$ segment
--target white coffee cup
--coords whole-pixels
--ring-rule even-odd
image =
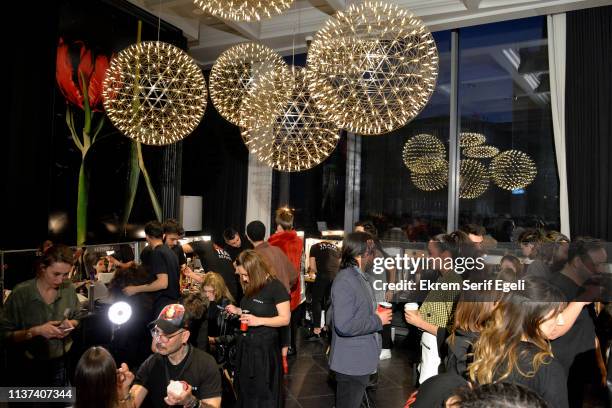
[[[415,311],[419,309],[419,307],[418,303],[406,303],[404,307],[404,310],[407,311]]]

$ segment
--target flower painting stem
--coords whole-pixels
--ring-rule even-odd
[[[88,195],[88,186],[85,168],[85,157],[83,156],[80,167],[78,183],[77,206],[77,245],[80,246],[84,244],[86,240],[87,230],[87,217]]]

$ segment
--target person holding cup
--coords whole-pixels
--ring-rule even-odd
[[[127,401],[128,406],[136,408],[141,406],[160,408],[170,405],[181,405],[186,408],[193,408],[201,406],[220,408],[222,395],[221,374],[214,358],[209,354],[189,344],[191,316],[182,304],[169,304],[164,307],[156,319],[149,326],[151,330],[153,354],[147,358],[137,370],[135,376],[128,375],[129,367],[123,363],[119,372],[133,379],[121,389],[130,391],[122,394],[119,402]]]
[[[332,303],[330,308],[332,341],[329,361],[330,367],[336,374],[337,387],[335,408],[356,408],[360,406],[371,374],[377,372],[381,344],[380,331],[391,322],[391,309],[377,304],[372,285],[364,271],[365,264],[374,251],[374,244],[371,235],[365,232],[354,232],[346,236],[343,242],[340,270],[332,285],[331,294]]]
[[[289,294],[283,285],[276,277],[273,270],[267,264],[261,254],[253,250],[246,250],[239,254],[235,263],[244,292],[240,308],[230,305],[226,307],[226,311],[240,316],[241,333],[238,337],[237,372],[235,378],[238,394],[237,407],[270,408],[281,407],[283,402],[281,391],[282,384],[281,357],[281,346],[279,338],[279,328],[289,325],[291,315]]]

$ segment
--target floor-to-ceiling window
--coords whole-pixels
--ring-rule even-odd
[[[478,135],[487,139],[478,147],[461,147],[461,168],[466,174],[459,202],[459,225],[471,222],[483,225],[499,241],[511,240],[512,226],[533,226],[545,224],[558,229],[559,216],[558,187],[551,116],[546,21],[545,17],[530,18],[459,29],[459,83],[458,90],[461,136]],[[490,157],[497,151],[498,156]]]
[[[361,142],[360,183],[359,219],[373,221],[381,237],[391,240],[425,240],[428,235],[441,232],[446,228],[448,191],[447,187],[448,171],[448,154],[451,77],[451,31],[433,33],[439,56],[439,67],[436,88],[428,104],[416,118],[402,128],[390,133],[376,136],[359,136],[357,142]],[[435,164],[426,161],[422,163],[404,155],[405,147],[416,153],[431,148],[435,150],[437,145],[443,148],[443,159]],[[430,167],[437,167],[431,171]],[[409,160],[407,165],[405,158]]]

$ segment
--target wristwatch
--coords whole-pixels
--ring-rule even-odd
[[[32,329],[26,329],[25,337],[27,341],[28,340],[29,340],[33,338],[33,334],[31,330]]]

